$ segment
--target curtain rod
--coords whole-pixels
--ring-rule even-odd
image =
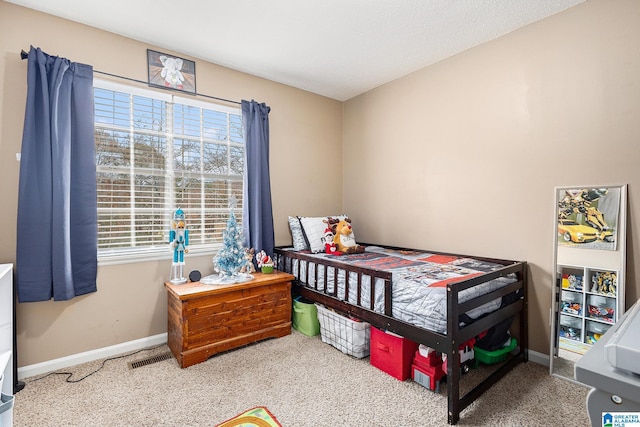
[[[127,77],[109,73],[96,70],[92,70],[96,73],[113,77],[130,81],[146,85],[148,85],[148,82]],[[198,93],[193,93],[193,95],[226,102],[241,105],[241,102],[226,99],[204,94]],[[25,50],[21,50],[21,59],[24,60],[28,58],[28,54]]]

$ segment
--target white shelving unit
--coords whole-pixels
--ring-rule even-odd
[[[617,321],[624,309],[622,292],[618,293],[618,278],[619,274],[617,270],[559,265],[558,270],[558,321],[558,348],[571,351],[582,355]]]

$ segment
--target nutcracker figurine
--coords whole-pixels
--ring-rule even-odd
[[[189,252],[187,246],[189,245],[188,232],[186,228],[185,217],[184,213],[179,207],[174,214],[172,225],[169,236],[170,243],[174,251],[172,267],[171,268],[171,283],[176,284],[181,284],[186,283],[187,280],[184,276],[184,254]]]

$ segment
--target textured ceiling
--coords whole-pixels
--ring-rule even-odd
[[[569,8],[586,0],[325,0],[110,0],[106,1],[80,0],[6,0],[13,3],[112,32],[163,48],[342,101],[402,76]]]

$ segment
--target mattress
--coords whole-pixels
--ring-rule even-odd
[[[318,286],[324,286],[325,267],[316,267],[327,259],[355,266],[392,272],[392,317],[434,332],[446,334],[447,322],[446,287],[448,283],[464,280],[503,268],[503,265],[471,258],[437,254],[424,251],[392,249],[375,246],[367,246],[364,253],[339,256],[324,254],[307,254],[313,258],[317,258],[318,262],[300,263],[300,281],[308,280],[307,286],[315,287],[316,269]],[[507,285],[517,280],[514,274],[486,282],[459,292],[459,302],[464,302]],[[335,281],[336,269],[329,267],[326,269],[328,293],[332,294],[337,281],[337,298],[345,301],[345,270],[339,270]],[[464,314],[473,320],[499,308],[502,301],[500,297]],[[375,278],[373,311],[384,313],[384,280]],[[361,285],[361,306],[370,307],[371,276],[363,275]],[[356,304],[357,273],[350,273],[349,283],[348,302]],[[292,275],[298,275],[298,259],[293,259]],[[283,250],[293,250],[291,247]]]

